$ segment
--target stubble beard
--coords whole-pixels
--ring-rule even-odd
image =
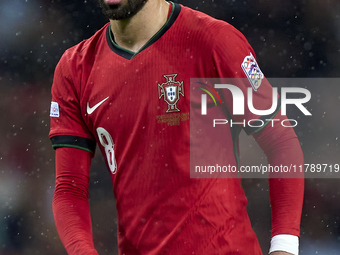
[[[145,4],[148,0],[127,0],[127,3],[123,4],[111,5],[107,5],[104,0],[98,0],[103,13],[106,17],[107,18],[111,20],[122,20],[130,18],[140,11]]]

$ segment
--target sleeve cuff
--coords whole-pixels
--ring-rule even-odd
[[[296,255],[298,255],[299,247],[299,239],[297,236],[285,234],[280,234],[272,237],[271,242],[269,253],[269,254],[275,251],[282,251],[290,253]]]
[[[88,151],[91,153],[94,153],[96,145],[96,142],[90,139],[82,137],[67,135],[57,135],[59,136],[54,136],[50,138],[52,142],[52,146],[54,149],[62,147],[67,147],[76,148]]]

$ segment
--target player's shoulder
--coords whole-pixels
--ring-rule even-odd
[[[219,20],[204,13],[200,11],[194,10],[190,8],[185,6],[181,6],[182,8],[182,12],[183,26],[187,29],[193,31],[197,33],[204,38],[208,38],[212,42],[220,40],[238,41],[240,40],[247,41],[243,34],[231,24],[223,20]]]
[[[62,56],[59,62],[59,64],[74,63],[85,62],[83,61],[84,59],[88,60],[86,62],[91,62],[91,59],[97,54],[95,54],[101,43],[106,42],[106,31],[109,24],[110,23],[107,23],[100,29],[89,38],[84,40],[77,44],[67,49]]]

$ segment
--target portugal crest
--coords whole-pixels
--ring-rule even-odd
[[[166,79],[166,83],[158,84],[158,88],[159,98],[160,100],[163,95],[165,101],[168,105],[167,113],[172,112],[177,112],[181,111],[177,108],[177,103],[179,100],[181,94],[184,98],[184,92],[183,81],[179,82],[180,81],[175,81],[175,76],[176,78],[177,74],[172,74],[170,75],[164,75],[165,79]]]

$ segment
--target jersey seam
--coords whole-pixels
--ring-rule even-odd
[[[260,131],[267,126],[272,119],[278,114],[281,109],[281,107],[278,107],[278,108],[274,113],[268,120],[268,121],[264,123],[264,125],[253,131],[249,133],[246,134],[248,135],[252,135]],[[261,118],[263,117],[265,116],[261,116]]]
[[[54,133],[49,135],[49,137],[50,139],[54,137],[61,136],[74,136],[82,138],[88,139],[92,141],[96,142],[95,138],[94,140],[93,137],[86,136],[76,133],[67,132],[63,133],[59,132],[58,133]]]

